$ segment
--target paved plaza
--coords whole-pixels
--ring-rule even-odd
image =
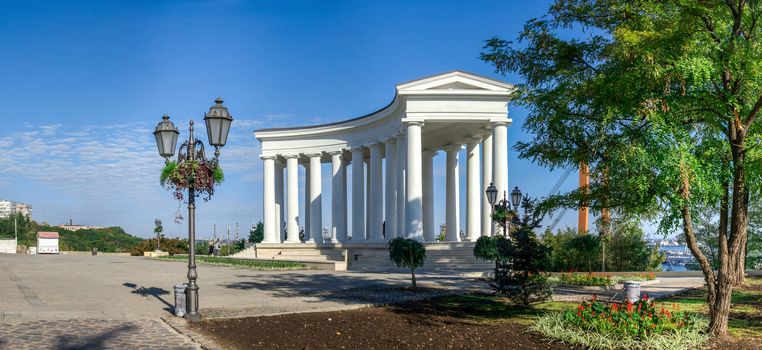
[[[197,348],[195,344],[161,321],[161,317],[172,317],[173,285],[185,280],[186,264],[175,261],[161,261],[140,257],[25,255],[0,254],[0,325],[0,348],[123,348],[123,344],[133,344],[128,348]],[[478,288],[479,284],[457,275],[420,275],[420,285],[436,287],[414,294],[401,289],[409,285],[409,275],[402,273],[360,273],[304,270],[292,271],[259,271],[245,268],[199,265],[200,312],[206,317],[233,317],[347,309],[435,296],[468,288]]]
[[[142,257],[23,255],[0,254],[0,348],[25,349],[135,348],[150,349],[197,349],[199,345],[174,329],[179,322],[165,322],[162,318],[172,320],[173,285],[185,280],[186,264],[176,261],[161,261]],[[259,271],[247,268],[199,265],[199,276],[201,313],[205,317],[234,317],[272,315],[297,312],[332,311],[413,300],[469,291],[486,291],[486,284],[454,273],[427,273],[425,269],[417,276],[421,291],[414,293],[407,290],[411,280],[406,269],[377,273],[342,272],[308,270],[286,271]],[[666,282],[644,287],[644,292],[675,292],[684,288],[701,286],[701,278],[660,278]],[[566,295],[571,299],[583,295]]]

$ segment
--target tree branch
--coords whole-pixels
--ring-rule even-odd
[[[749,130],[751,126],[751,125],[757,117],[759,114],[761,108],[762,110],[762,94],[761,94],[749,114],[747,118],[744,122],[744,126],[745,130]]]

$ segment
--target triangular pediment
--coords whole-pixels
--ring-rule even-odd
[[[500,81],[469,73],[458,71],[454,71],[446,73],[440,74],[412,81],[398,85],[397,88],[400,93],[411,92],[434,91],[455,91],[459,90],[476,91],[481,90],[485,91],[504,92],[509,92],[514,89],[513,85]]]
[[[465,89],[467,90],[469,89],[480,90],[484,88],[477,86],[465,83],[466,82],[450,82],[452,83],[447,83],[442,85],[436,86],[429,88],[431,90],[456,90]]]

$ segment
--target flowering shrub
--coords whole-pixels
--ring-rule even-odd
[[[656,278],[653,272],[622,275],[612,275],[600,273],[594,273],[571,273],[570,275],[562,274],[558,281],[562,284],[586,286],[610,286],[626,280],[643,281],[653,280]]]
[[[654,272],[647,272],[649,273],[642,272],[644,273],[631,274],[623,276],[624,278],[629,280],[644,281],[654,280],[656,278]]]
[[[595,295],[590,303],[584,302],[578,305],[575,309],[567,310],[564,314],[565,320],[587,331],[594,331],[600,333],[626,335],[642,339],[656,333],[674,332],[686,326],[687,321],[685,313],[681,312],[678,304],[673,304],[672,312],[663,306],[657,305],[645,295],[634,304],[629,301],[607,305],[597,301]]]
[[[168,163],[162,171],[160,179],[161,185],[172,191],[176,199],[182,201],[184,197],[183,190],[193,188],[197,196],[202,195],[204,200],[210,199],[214,192],[214,185],[224,182],[224,176],[221,169],[216,161],[185,160],[179,163],[173,161]]]
[[[612,276],[613,281],[615,284],[620,283],[624,281],[648,281],[656,279],[655,273],[651,272],[646,273],[640,273],[624,275],[618,275]]]
[[[573,273],[569,275],[562,274],[559,281],[563,284],[575,285],[588,286],[609,286],[615,284],[613,279],[610,276],[601,274],[589,273],[583,274]]]

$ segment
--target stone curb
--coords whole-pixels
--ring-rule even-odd
[[[160,319],[167,325],[179,334],[189,339],[196,344],[202,349],[207,350],[223,350],[222,348],[206,337],[194,331],[190,328],[185,320],[170,316],[162,316]]]

